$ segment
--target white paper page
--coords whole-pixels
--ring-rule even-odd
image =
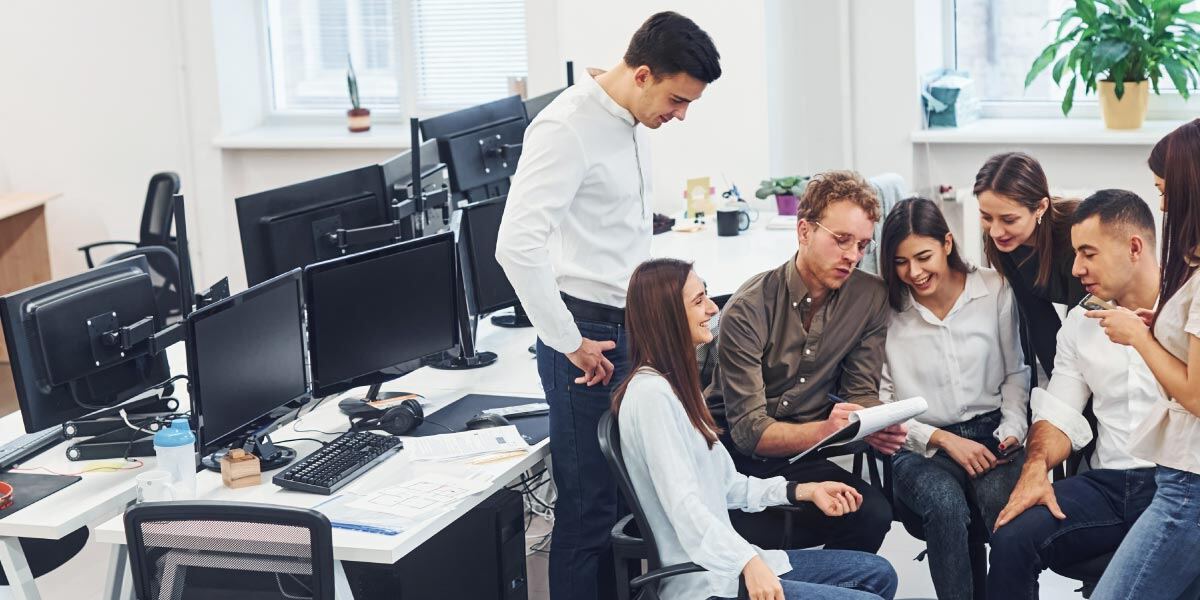
[[[488,482],[463,478],[437,473],[429,473],[372,493],[348,503],[346,507],[371,512],[388,514],[410,519],[421,518],[448,508],[468,496],[485,491],[489,486]]]
[[[894,424],[902,423],[925,412],[928,408],[927,401],[920,396],[896,401],[858,410],[848,416],[849,425],[828,436],[807,450],[791,458],[789,462],[794,463],[810,453],[826,447],[841,445],[861,440],[868,436]]]
[[[529,446],[514,426],[509,426],[405,439],[405,451],[413,461],[429,460],[450,460],[520,450],[528,450]]]

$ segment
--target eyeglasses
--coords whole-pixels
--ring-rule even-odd
[[[838,247],[844,251],[849,251],[856,248],[861,255],[870,254],[875,249],[876,244],[874,239],[870,239],[862,240],[857,242],[854,236],[850,234],[840,234],[831,230],[819,222],[814,220],[813,223],[831,235]]]

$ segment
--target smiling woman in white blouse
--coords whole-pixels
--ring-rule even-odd
[[[887,217],[882,230],[881,267],[893,313],[887,336],[880,401],[920,396],[928,400],[929,410],[909,423],[906,445],[893,459],[896,509],[901,519],[923,531],[928,547],[929,567],[939,600],[971,600],[977,582],[973,581],[968,549],[968,531],[987,536],[1019,476],[1022,455],[1016,452],[1003,459],[1003,450],[1017,448],[1027,433],[1029,373],[1020,345],[1018,317],[1011,288],[1002,276],[990,269],[970,267],[961,259],[940,209],[930,200],[919,198],[900,201]]]
[[[856,511],[863,499],[853,487],[839,482],[794,483],[779,477],[763,479],[738,474],[727,450],[717,439],[719,431],[703,399],[694,353],[696,346],[713,341],[707,322],[717,314],[717,306],[707,297],[705,286],[687,261],[656,259],[641,264],[632,275],[627,296],[626,323],[630,352],[631,374],[615,392],[612,409],[618,418],[623,456],[636,495],[655,538],[663,564],[694,562],[708,571],[677,576],[664,580],[659,595],[665,600],[736,597],[739,576],[743,576],[752,600],[841,600],[893,599],[897,584],[895,572],[885,559],[863,552],[839,550],[761,550],[740,537],[730,524],[729,509],[756,512],[775,505],[813,506],[832,518]]]

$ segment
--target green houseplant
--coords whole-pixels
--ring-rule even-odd
[[[792,177],[775,178],[763,180],[754,195],[760,199],[765,199],[772,195],[776,197],[777,208],[780,215],[795,215],[798,207],[798,199],[803,193],[810,178],[806,176],[790,176]]]
[[[370,110],[361,107],[357,82],[356,75],[352,62],[348,55],[348,64],[347,79],[349,94],[352,106],[347,112],[349,130],[352,132],[361,132],[370,130]]]
[[[1159,80],[1165,74],[1183,98],[1188,98],[1190,87],[1200,84],[1200,34],[1196,26],[1200,21],[1200,12],[1182,12],[1188,0],[1076,0],[1074,6],[1068,7],[1056,20],[1058,25],[1054,40],[1035,59],[1024,82],[1027,88],[1040,73],[1050,67],[1053,81],[1060,83],[1065,76],[1068,80],[1062,107],[1064,116],[1071,110],[1077,85],[1082,84],[1087,93],[1098,91],[1106,126],[1116,129],[1139,128],[1144,118],[1149,87],[1159,94]]]

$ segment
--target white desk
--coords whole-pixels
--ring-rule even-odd
[[[338,529],[332,530],[335,560],[392,564],[505,485],[549,455],[547,441],[542,441],[528,455],[503,462],[477,466],[440,463],[412,463],[403,452],[347,486],[351,491],[376,489],[414,475],[433,471],[459,473],[469,470],[486,473],[491,479],[489,490],[463,501],[453,508],[393,537]],[[477,370],[445,371],[425,368],[383,385],[385,391],[408,391],[425,395],[429,417],[436,419],[436,409],[472,392],[542,398],[534,357],[526,349],[536,341],[533,329],[501,329],[484,320],[480,326],[477,347],[499,353],[497,364]],[[735,237],[716,237],[714,223],[697,233],[670,232],[653,237],[652,254],[657,257],[674,257],[694,261],[699,274],[707,280],[714,294],[731,293],[749,276],[778,266],[793,254],[796,246],[794,230],[765,230],[766,215],[747,232]],[[328,499],[324,496],[284,490],[269,482],[273,473],[265,474],[263,485],[235,490],[224,488],[217,473],[201,472],[198,483],[198,497],[207,500],[221,500],[312,507]],[[114,598],[131,591],[130,585],[121,585],[117,577],[128,580],[125,562],[125,534],[119,508],[108,513],[115,516],[93,530],[96,541],[114,545],[109,574],[109,589]],[[306,430],[345,431],[347,422],[331,398],[318,409],[276,432],[272,438],[281,444],[299,436],[330,440],[333,436],[305,432],[296,434],[295,427]],[[117,503],[122,506],[134,497],[131,483],[126,479]],[[305,455],[316,449],[313,442],[296,441],[290,445]],[[52,512],[59,503],[57,496],[43,508]],[[182,358],[171,365],[183,365]]]

